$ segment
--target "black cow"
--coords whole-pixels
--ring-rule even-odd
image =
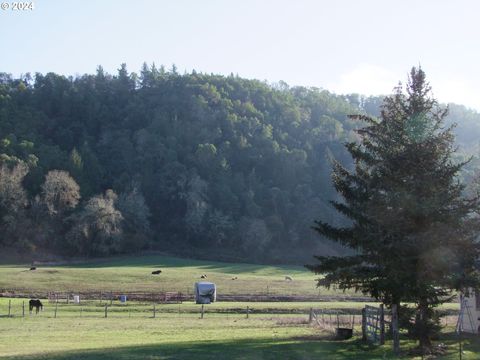
[[[30,314],[31,314],[34,307],[36,308],[36,314],[38,314],[40,310],[43,311],[43,306],[42,302],[38,299],[31,299],[29,302],[29,310]]]
[[[159,270],[154,270],[156,271],[152,271],[153,276],[154,275],[157,275],[161,273],[163,271]]]

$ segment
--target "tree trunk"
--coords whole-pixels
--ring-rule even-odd
[[[418,309],[416,319],[416,326],[417,338],[419,342],[419,346],[423,353],[429,352],[432,347],[432,343],[430,337],[431,336],[429,322],[430,322],[429,313],[428,302],[422,298],[418,305]]]
[[[399,331],[398,316],[398,312],[399,304],[395,303],[392,306],[392,319],[391,319],[393,342],[393,352],[397,357],[400,353]]]

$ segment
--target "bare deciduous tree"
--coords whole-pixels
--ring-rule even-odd
[[[28,168],[25,164],[21,163],[11,168],[6,165],[0,166],[0,213],[2,216],[9,212],[17,212],[25,206],[27,201],[26,193],[21,183],[28,172]]]
[[[85,255],[100,254],[104,255],[120,251],[120,243],[123,233],[122,225],[123,217],[120,211],[115,208],[115,202],[117,195],[111,190],[107,190],[106,195],[98,195],[91,198],[86,204],[82,211],[74,216],[74,225],[67,235],[67,240],[75,250]]]
[[[68,210],[76,207],[80,199],[80,187],[70,175],[67,171],[53,170],[46,175],[45,183],[42,186],[42,191],[43,199],[51,215],[55,215],[63,213]]]

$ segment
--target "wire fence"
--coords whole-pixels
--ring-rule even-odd
[[[281,318],[287,319],[294,314],[296,320],[326,330],[334,332],[336,328],[343,327],[351,328],[354,333],[361,331],[362,318],[361,309],[334,309],[298,307],[278,308],[262,307],[255,304],[234,307],[209,305],[202,305],[191,303],[158,303],[146,301],[134,301],[123,303],[117,300],[103,299],[82,300],[79,304],[66,299],[50,302],[46,299],[42,299],[43,308],[37,313],[35,307],[30,310],[29,299],[14,298],[10,299],[2,298],[0,302],[0,318],[42,318],[46,319],[67,318],[146,319],[181,317],[187,317],[199,319],[222,316],[226,317],[233,316],[247,319],[251,316],[257,316]],[[455,325],[458,315],[445,314],[442,318],[442,325],[449,326]]]
[[[221,304],[216,303],[205,306],[191,302],[185,303],[162,303],[134,301],[123,303],[117,300],[101,299],[84,300],[77,304],[71,301],[61,300],[50,302],[46,299],[41,299],[42,305],[37,314],[36,306],[30,309],[29,299],[15,298],[11,299],[1,299],[0,306],[0,317],[27,317],[32,316],[52,318],[65,317],[95,317],[154,318],[164,316],[168,317],[174,314],[205,314],[237,314],[247,317],[258,314],[269,315],[293,315],[304,316],[307,320],[311,309],[303,307],[285,306],[275,307],[275,304],[249,304],[229,306],[225,303]],[[338,315],[345,316],[359,315],[359,311],[350,309],[350,310],[317,309],[316,311],[323,314],[330,319]]]
[[[194,297],[193,286],[190,288],[186,288],[182,291],[159,290],[157,291],[122,291],[108,289],[96,291],[52,291],[32,290],[20,288],[0,289],[0,297],[9,298],[47,298],[51,300],[66,301],[73,301],[73,296],[77,295],[84,300],[93,299],[97,300],[102,299],[115,299],[122,295],[126,295],[130,300],[157,302],[163,302],[168,301],[168,294],[177,294],[178,301],[193,301]],[[294,292],[292,293],[281,287],[266,286],[266,288],[253,291],[246,289],[240,292],[230,292],[226,289],[217,295],[217,301],[224,301],[260,302],[275,301],[301,301],[305,302],[314,301],[340,301],[363,302],[376,302],[370,297],[341,294],[324,294],[319,290],[314,294],[309,294],[302,291],[297,291],[293,288],[289,289]]]

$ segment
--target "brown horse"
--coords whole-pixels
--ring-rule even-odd
[[[31,299],[29,302],[29,308],[30,314],[31,314],[34,307],[36,308],[36,314],[40,313],[39,312],[39,311],[43,311],[43,306],[42,302],[38,299]]]

